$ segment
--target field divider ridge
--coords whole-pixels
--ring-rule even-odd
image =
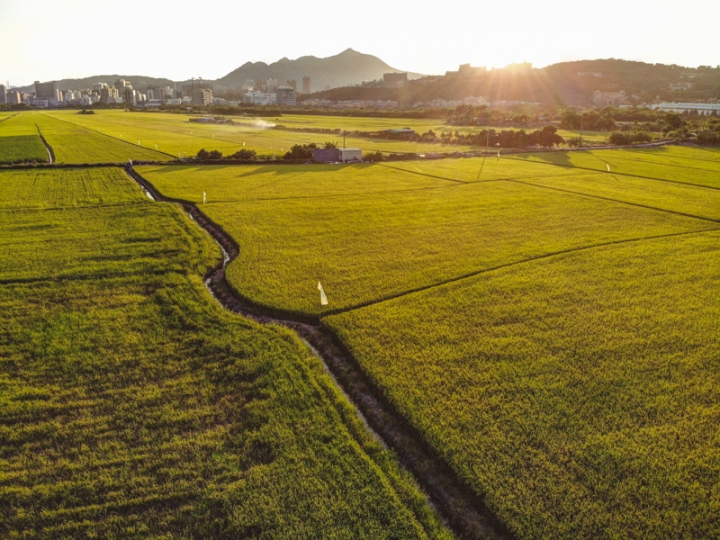
[[[672,214],[716,223],[720,223],[720,219],[706,217],[648,205],[608,197],[556,187],[543,185],[516,179],[507,179],[506,181],[525,185],[542,189],[552,190],[579,196],[587,197],[615,203],[624,204],[650,210]]]
[[[718,231],[720,231],[720,227],[715,228],[633,238],[606,242],[565,249],[536,256],[470,272],[431,284],[411,289],[342,308],[325,311],[323,317],[341,314],[364,308],[447,285],[499,270],[571,253],[591,250],[608,246],[665,238]]]
[[[643,179],[689,186],[714,190],[720,190],[720,187],[711,186],[680,181],[660,178],[629,173],[622,173],[618,172],[617,174],[621,174],[623,176],[633,177]],[[604,171],[587,167],[583,167],[572,165],[565,165],[556,163],[537,161],[530,161],[509,156],[504,159],[519,161],[524,163],[528,163],[565,168],[566,169],[574,169],[585,170],[596,173]]]
[[[465,539],[504,539],[511,540],[515,537],[490,510],[480,496],[472,490],[426,442],[422,435],[399,414],[361,368],[358,362],[332,330],[322,324],[321,318],[278,310],[256,304],[239,293],[226,279],[225,272],[227,265],[238,257],[241,247],[223,228],[207,216],[192,202],[164,196],[155,186],[139,174],[130,164],[123,168],[155,201],[179,204],[198,225],[211,235],[223,251],[223,259],[205,273],[205,282],[209,291],[225,309],[265,325],[276,324],[294,330],[323,363],[355,409],[358,415],[371,429],[384,445],[394,450],[405,468],[411,472],[447,524],[458,537]]]

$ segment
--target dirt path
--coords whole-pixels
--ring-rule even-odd
[[[511,534],[492,514],[485,505],[423,441],[421,436],[394,410],[370,381],[349,352],[328,328],[324,327],[317,318],[300,318],[258,306],[245,299],[235,291],[225,278],[225,266],[239,255],[240,248],[234,239],[190,202],[165,197],[149,182],[132,168],[128,164],[124,169],[156,201],[178,203],[204,229],[214,238],[227,255],[205,275],[206,283],[210,291],[225,308],[263,324],[279,324],[292,329],[315,351],[369,426],[387,447],[392,448],[398,455],[403,465],[411,471],[452,530],[461,538],[474,539],[512,538]]]

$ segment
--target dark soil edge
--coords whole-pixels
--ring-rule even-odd
[[[44,137],[38,124],[35,124],[39,135],[48,153],[50,159],[49,164],[55,164],[56,160],[55,154],[53,149]]]
[[[164,196],[129,164],[124,170],[157,201],[179,203],[191,217],[216,240],[230,259],[221,261],[206,273],[206,284],[218,301],[227,309],[263,324],[279,324],[292,329],[316,350],[342,389],[382,441],[396,452],[404,466],[413,474],[445,521],[457,536],[464,539],[510,539],[515,538],[487,507],[481,497],[474,493],[424,441],[419,433],[407,423],[369,379],[352,355],[331,330],[323,325],[319,319],[270,309],[256,304],[238,294],[225,278],[225,265],[239,256],[239,247],[236,241],[208,217],[193,203]]]

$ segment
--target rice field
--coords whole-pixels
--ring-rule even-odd
[[[264,327],[224,311],[205,290],[201,275],[220,258],[219,248],[174,205],[151,202],[119,168],[55,171],[0,171],[0,320],[0,536],[4,538],[450,538],[446,530],[394,456],[373,439],[313,355],[295,335],[278,327]]]
[[[133,160],[167,161],[173,158],[151,148],[139,146],[133,141],[127,141],[107,136],[102,128],[84,126],[83,120],[91,115],[80,115],[74,111],[67,114],[69,118],[63,121],[44,113],[34,112],[23,112],[13,119],[3,123],[17,122],[33,129],[38,125],[49,145],[53,148],[57,162],[70,164],[127,162]]]
[[[614,242],[717,228],[720,191],[648,180],[642,187],[634,177],[609,179],[604,172],[594,176],[583,170],[569,171],[528,161],[467,159],[452,161],[355,166],[233,167],[143,167],[138,170],[166,195],[201,203],[204,191],[208,201],[201,209],[222,226],[242,245],[240,256],[228,269],[229,278],[239,293],[260,304],[282,310],[313,315],[348,309],[495,267],[558,252]],[[321,281],[331,303],[324,309],[318,304],[316,282]],[[563,176],[548,176],[558,170]],[[620,191],[613,182],[625,186]]]
[[[10,164],[30,162],[36,162],[43,163],[49,160],[48,153],[39,136],[35,126],[26,122],[14,113],[0,116],[0,164]]]
[[[720,536],[717,517],[720,444],[718,437],[720,372],[716,360],[720,355],[720,211],[720,153],[707,148],[670,148],[527,155],[515,158],[409,162],[362,166],[146,167],[139,171],[166,195],[194,201],[240,243],[240,256],[227,270],[231,283],[242,295],[271,308],[321,317],[321,323],[333,329],[389,401],[518,538],[712,538]],[[330,305],[320,306],[316,282],[321,281]]]

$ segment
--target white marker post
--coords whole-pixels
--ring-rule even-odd
[[[245,146],[245,142],[243,142],[243,148]]]
[[[607,170],[607,172],[610,172],[610,165],[608,164],[606,164]]]
[[[131,159],[129,157],[129,162],[132,167],[133,163]]]
[[[157,150],[158,149],[158,145],[156,143],[155,145],[155,149]]]
[[[320,300],[321,306],[323,306],[328,305],[328,301],[326,295],[322,286],[321,282],[318,282],[318,286],[317,287],[320,292]]]
[[[207,200],[206,193],[207,192],[203,191],[203,204],[207,203]]]

